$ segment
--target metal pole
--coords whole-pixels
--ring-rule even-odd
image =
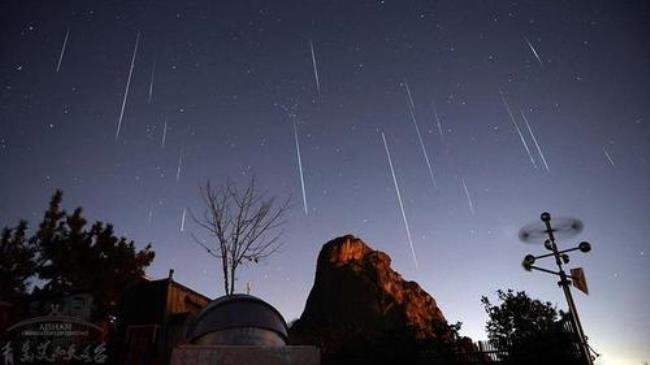
[[[567,276],[562,267],[562,260],[558,251],[553,232],[550,223],[550,214],[544,212],[541,217],[546,226],[548,235],[551,242],[552,251],[559,269],[560,280],[558,283],[563,289],[564,294],[567,301],[572,326],[578,338],[580,350],[587,365],[593,365],[590,352],[584,337],[581,324],[578,317],[577,310],[575,306],[569,286],[570,282],[567,278]]]
[[[568,280],[566,285],[564,287],[565,295],[570,306],[572,315],[576,325],[579,331],[579,339],[580,337],[582,351],[586,357],[587,364],[592,365],[593,363],[591,356],[590,350],[588,346],[580,320],[578,314],[575,304],[573,300],[572,295],[568,286]]]

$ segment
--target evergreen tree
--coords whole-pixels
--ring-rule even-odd
[[[35,261],[36,249],[35,245],[27,239],[26,235],[27,227],[27,222],[22,219],[15,228],[4,228],[0,237],[0,300],[4,300],[11,303],[22,302],[25,298],[28,292],[29,279],[33,277],[36,271],[36,263]]]
[[[0,295],[13,303],[18,298],[28,295],[27,285],[30,279],[38,278],[43,284],[35,289],[41,296],[63,296],[75,293],[88,293],[93,296],[95,308],[93,314],[94,318],[105,318],[119,299],[124,289],[142,279],[146,269],[153,261],[155,254],[149,244],[142,250],[136,250],[135,243],[123,237],[119,238],[114,234],[112,225],[96,222],[89,229],[80,207],[70,214],[61,209],[62,192],[58,189],[53,196],[36,233],[30,239],[26,239],[27,222],[22,221],[14,230],[5,228],[1,237],[0,278],[1,287]]]

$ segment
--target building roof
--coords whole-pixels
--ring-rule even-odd
[[[197,316],[189,328],[188,333],[188,339],[193,340],[207,334],[227,329],[252,327],[272,331],[281,336],[285,341],[288,337],[286,323],[281,314],[272,306],[261,299],[250,295],[242,294],[235,294],[218,298],[206,306]]]
[[[125,290],[120,301],[120,313],[124,321],[129,325],[162,324],[166,315],[186,312],[197,313],[204,306],[209,303],[211,299],[195,291],[190,288],[175,281],[171,278],[143,281],[133,285]]]

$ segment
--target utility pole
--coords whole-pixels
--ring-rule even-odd
[[[544,241],[544,246],[553,253],[538,256],[526,255],[522,264],[527,271],[535,270],[559,276],[560,280],[558,284],[563,290],[568,306],[571,323],[572,328],[577,338],[580,351],[586,365],[593,365],[593,359],[591,355],[591,350],[589,346],[581,324],[575,303],[570,289],[571,279],[576,280],[573,276],[566,274],[563,268],[563,264],[567,264],[569,260],[568,252],[579,250],[584,253],[591,251],[591,245],[587,242],[582,242],[576,247],[559,251],[554,232],[559,232],[563,229],[567,231],[572,229],[576,231],[581,228],[581,224],[577,219],[575,224],[566,225],[567,228],[554,229],[551,225],[551,217],[549,213],[545,212],[541,214],[541,219],[544,224],[544,232],[548,238]],[[533,265],[537,259],[545,258],[554,256],[558,272],[539,267]],[[520,235],[523,239],[527,239],[535,234],[527,233],[525,227]]]

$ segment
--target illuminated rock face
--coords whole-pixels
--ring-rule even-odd
[[[358,238],[349,235],[334,239],[323,246],[318,258],[315,279],[303,313],[290,329],[289,334],[291,343],[319,345],[324,354],[335,353],[351,346],[366,347],[385,340],[397,338],[408,343],[413,343],[434,338],[438,335],[434,329],[436,324],[447,323],[434,299],[415,282],[404,280],[401,275],[391,268],[391,259],[387,254],[372,249]]]

